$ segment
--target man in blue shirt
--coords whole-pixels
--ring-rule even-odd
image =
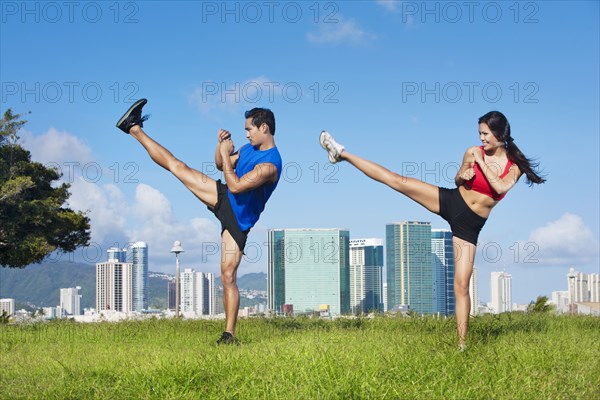
[[[236,152],[229,131],[219,129],[215,157],[216,167],[224,173],[225,185],[219,180],[215,181],[201,172],[191,168],[175,157],[169,151],[146,134],[142,129],[146,116],[142,116],[142,108],[147,102],[146,98],[135,102],[117,123],[117,127],[137,139],[155,162],[172,173],[200,200],[211,210],[220,221],[222,226],[221,269],[221,278],[224,290],[223,299],[226,318],[226,328],[217,344],[239,343],[235,337],[235,328],[239,307],[240,297],[236,282],[237,270],[242,258],[248,232],[257,221],[267,201],[276,187],[280,177],[282,168],[282,161],[274,140],[275,128],[275,119],[271,109],[255,108],[246,112],[245,130],[249,143]]]

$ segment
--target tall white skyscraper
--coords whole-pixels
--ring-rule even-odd
[[[512,311],[512,277],[510,274],[503,272],[491,272],[491,307],[494,313],[508,312]]]
[[[595,273],[589,274],[581,272],[577,272],[574,268],[570,268],[569,273],[567,274],[569,298],[572,303],[596,302],[600,302],[600,274]]]
[[[569,272],[567,276],[569,287],[569,295],[572,303],[589,302],[590,300],[590,293],[588,285],[588,281],[589,275],[584,273],[575,271],[574,268],[570,268]]]
[[[81,287],[78,286],[73,288],[60,288],[60,304],[59,306],[64,314],[75,316],[81,315]]]
[[[478,282],[478,270],[476,266],[474,266],[471,278],[469,284],[469,294],[471,302],[471,310],[470,314],[473,316],[479,315],[479,305]]]
[[[133,310],[140,312],[148,309],[148,297],[147,293],[148,279],[148,245],[144,242],[140,241],[135,243],[131,247],[131,253],[132,251],[131,261],[133,265],[132,270]]]
[[[216,308],[216,290],[214,274],[198,272],[190,268],[186,268],[181,274],[181,291],[181,312],[194,315],[214,315]]]
[[[383,311],[382,291],[383,247],[383,239],[355,239],[350,241],[350,304],[353,314],[367,313],[375,311]]]
[[[133,311],[133,293],[132,276],[133,264],[120,261],[122,252],[117,251],[113,248],[108,250],[109,260],[106,262],[96,264],[96,309],[98,312],[111,310],[122,312],[129,312]]]

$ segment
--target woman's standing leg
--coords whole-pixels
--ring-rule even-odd
[[[455,300],[456,308],[455,312],[457,324],[457,330],[459,342],[459,346],[461,350],[465,349],[468,330],[469,317],[471,308],[471,303],[469,293],[469,286],[474,264],[474,260],[476,248],[475,245],[457,237],[453,237],[454,253],[455,266],[454,287]]]

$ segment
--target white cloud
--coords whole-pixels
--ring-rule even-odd
[[[307,38],[310,42],[318,44],[325,44],[329,43],[334,44],[364,44],[373,40],[377,37],[373,34],[368,32],[361,28],[354,19],[346,20],[341,16],[337,16],[338,21],[334,23],[320,23],[316,32],[311,32],[307,33]]]
[[[419,12],[419,4],[414,2],[410,2],[395,0],[377,0],[376,3],[383,8],[388,12],[393,13],[401,13],[401,23],[405,26],[405,30],[412,30],[415,25],[415,17]],[[425,3],[421,3],[421,7],[425,7]]]
[[[24,131],[21,134],[21,140],[23,147],[30,151],[32,155],[32,160],[44,164],[55,163],[62,166],[75,165],[74,163],[81,165],[85,165],[93,160],[91,149],[86,145],[77,137],[65,131],[60,131],[51,127],[47,132],[39,136],[33,136],[32,132]]]
[[[399,1],[395,0],[377,0],[376,3],[384,8],[388,11],[393,12],[397,11],[397,8]]]
[[[192,91],[193,92],[188,96],[190,103],[195,104],[198,109],[202,114],[213,117],[216,112],[232,114],[238,112],[242,106],[247,107],[249,104],[253,106],[257,104],[272,103],[275,99],[281,95],[281,90],[282,83],[274,81],[264,76],[251,78],[243,82],[222,82],[206,81]]]
[[[68,205],[75,210],[88,211],[88,215],[90,219],[91,231],[92,235],[91,242],[96,243],[113,242],[124,235],[127,224],[126,212],[127,208],[127,204],[124,196],[120,189],[114,185],[110,184],[106,185],[100,185],[88,182],[81,177],[73,182],[70,189],[71,195],[68,201]]]
[[[538,251],[536,256],[539,261],[540,265],[598,265],[599,261],[600,245],[598,240],[579,215],[567,213],[560,218],[532,231],[530,235],[527,243],[534,246]]]

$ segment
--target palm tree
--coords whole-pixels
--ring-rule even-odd
[[[552,307],[548,302],[548,297],[546,296],[538,296],[535,302],[531,302],[528,307],[528,312],[535,312],[544,313],[549,311],[553,308]]]

